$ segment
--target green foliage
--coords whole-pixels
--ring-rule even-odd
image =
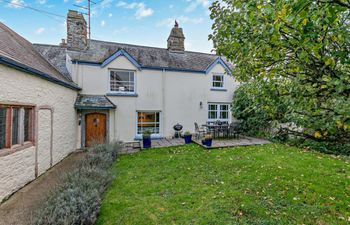
[[[188,131],[185,131],[184,134],[184,136],[188,136],[192,134]]]
[[[291,145],[306,149],[316,150],[317,151],[329,154],[344,155],[350,155],[350,143],[348,143],[340,145],[336,143],[328,142],[323,142],[311,140],[307,140],[298,138],[292,138],[294,139],[289,139],[285,142]]]
[[[316,152],[304,151],[300,149],[279,144],[228,148],[213,150],[206,150],[195,144],[181,146],[147,150],[136,154],[121,156],[114,165],[113,169],[118,175],[106,192],[102,203],[97,225],[134,224],[281,224],[347,224],[350,216],[349,204],[350,200],[349,189],[350,166],[348,157],[337,157]]]
[[[52,193],[44,204],[34,213],[33,224],[38,225],[49,225],[94,224],[95,221],[100,208],[101,196],[104,191],[113,178],[113,174],[110,173],[110,168],[117,155],[117,151],[120,146],[116,144],[107,145],[106,143],[101,145],[97,145],[89,149],[84,158],[77,167],[77,168],[67,174],[62,178],[61,185]]]
[[[215,2],[211,8],[211,17],[214,21],[213,27],[213,34],[209,36],[213,41],[217,53],[221,54],[234,63],[235,67],[233,74],[238,81],[258,84],[262,82],[269,86],[273,86],[278,95],[272,93],[264,95],[271,100],[276,97],[283,99],[283,104],[288,107],[284,118],[300,127],[305,128],[304,133],[320,140],[335,141],[343,143],[349,142],[350,138],[350,30],[349,22],[350,6],[348,1],[341,0],[331,1],[309,0],[292,0],[278,1],[252,0],[248,1],[242,0],[224,0]],[[261,114],[262,119],[266,119],[269,115]]]
[[[243,131],[247,133],[254,134],[265,131],[273,126],[279,122],[284,122],[285,115],[287,107],[283,101],[283,98],[279,97],[278,89],[276,88],[278,85],[276,82],[275,84],[267,82],[252,82],[245,84],[241,85],[236,91],[234,97],[232,107],[233,116],[237,119],[241,121],[241,127]]]
[[[142,138],[149,138],[151,135],[152,134],[150,130],[146,130],[144,131],[142,136],[144,137]]]

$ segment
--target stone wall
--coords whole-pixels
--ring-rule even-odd
[[[0,65],[0,103],[13,102],[25,104],[34,104],[37,108],[41,106],[49,107],[53,109],[53,141],[52,158],[51,160],[50,146],[51,118],[50,111],[46,110],[40,110],[38,114],[38,138],[36,142],[38,149],[38,175],[42,174],[51,166],[50,162],[52,159],[52,165],[54,165],[63,159],[70,153],[76,149],[77,136],[76,138],[77,118],[74,107],[74,103],[77,95],[76,91],[64,87],[42,79],[19,71],[6,66]],[[35,178],[35,157],[36,145],[8,155],[0,156],[0,202],[5,198]]]

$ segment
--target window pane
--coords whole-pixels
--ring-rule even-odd
[[[160,129],[159,130],[160,125],[159,118],[159,112],[138,112],[138,119],[137,132],[138,134],[142,134],[146,131],[150,131],[153,134],[158,134]]]
[[[209,104],[209,110],[217,110],[217,105],[211,104]]]
[[[220,105],[220,109],[221,111],[226,110],[227,112],[228,108],[228,105]]]
[[[213,75],[213,87],[223,87],[223,75]]]
[[[223,87],[222,83],[217,82],[213,82],[213,87]]]
[[[223,77],[218,75],[214,75],[213,80],[216,81],[222,81],[223,79]]]
[[[117,81],[129,81],[129,74],[128,72],[116,71],[115,72],[116,75],[115,78]]]
[[[18,139],[19,131],[19,109],[17,108],[13,108],[12,113],[12,145],[18,144],[19,143]]]
[[[110,87],[111,91],[126,92],[134,92],[134,72],[122,71],[110,71]]]
[[[217,112],[215,111],[212,111],[208,112],[208,118],[211,119],[218,119],[216,118]]]
[[[0,108],[0,149],[5,148],[6,140],[6,112],[7,112],[6,108]]]
[[[220,114],[220,119],[228,119],[228,112],[226,111],[221,111]]]
[[[31,130],[30,125],[30,115],[31,109],[26,108],[25,110],[24,108],[24,141],[30,141],[30,128]]]

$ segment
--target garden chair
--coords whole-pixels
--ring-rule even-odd
[[[229,127],[229,132],[231,137],[235,138],[239,138],[240,130],[239,123],[237,122],[232,122]]]
[[[203,137],[206,133],[206,131],[203,127],[199,127],[199,126],[196,122],[194,123],[195,127],[195,135],[198,140],[202,134]]]

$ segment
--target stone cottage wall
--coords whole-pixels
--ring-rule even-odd
[[[53,109],[53,139],[52,166],[60,161],[70,153],[76,149],[76,138],[77,117],[74,107],[74,103],[77,95],[76,91],[67,88],[8,67],[0,65],[0,103],[13,102],[27,104],[34,104],[37,108],[41,106]],[[8,155],[0,156],[0,202],[5,198],[35,178],[35,145],[26,149],[20,150]],[[38,148],[38,175],[40,175],[50,168],[50,159],[51,161],[50,149],[51,115],[49,110],[40,110],[38,114],[38,139],[35,141]]]

